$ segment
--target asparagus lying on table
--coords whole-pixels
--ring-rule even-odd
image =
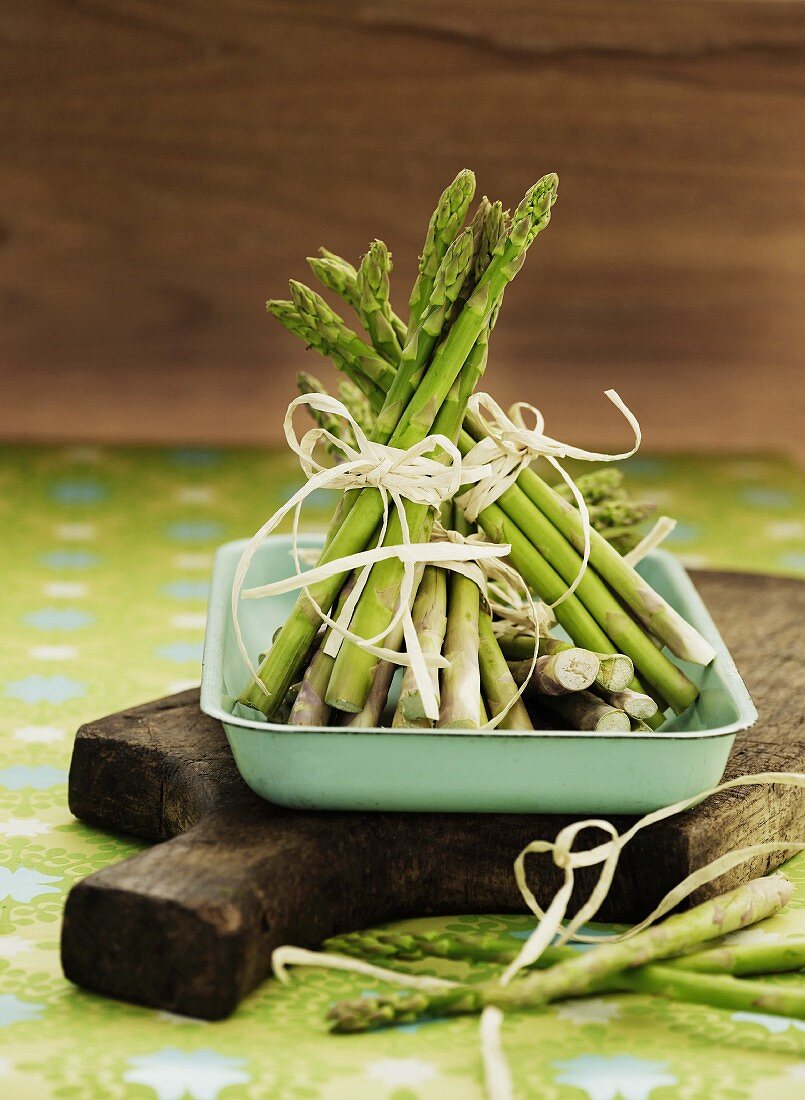
[[[510,945],[494,934],[478,935],[444,932],[409,933],[405,932],[358,932],[329,938],[322,946],[322,950],[383,963],[418,961],[430,957],[470,962],[497,963],[504,966],[514,961],[522,945]],[[767,943],[731,945],[727,944],[664,960],[663,966],[690,971],[741,976],[805,970],[805,937],[796,937],[789,940]],[[542,969],[578,956],[578,948],[564,947],[547,947],[535,964],[535,968]]]
[[[647,966],[680,954],[695,946],[755,923],[782,909],[793,896],[793,887],[785,875],[779,873],[749,883],[685,912],[671,917],[623,942],[608,943],[557,962],[548,968],[521,976],[509,986],[491,982],[472,986],[462,985],[447,990],[397,993],[340,1002],[327,1013],[335,1031],[354,1032],[395,1024],[411,1023],[423,1017],[479,1013],[486,1005],[533,1010],[560,998],[582,996],[608,988],[625,988],[720,1005],[805,1018],[805,990],[676,969],[671,966]]]

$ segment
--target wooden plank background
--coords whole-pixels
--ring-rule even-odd
[[[279,438],[282,411],[305,353],[262,312],[265,297],[282,295],[287,276],[305,277],[304,257],[322,243],[355,259],[377,235],[395,252],[398,306],[404,307],[427,217],[437,193],[462,165],[476,169],[480,189],[514,204],[528,184],[549,168],[561,173],[555,219],[510,292],[495,336],[487,383],[499,400],[528,399],[544,407],[553,433],[589,445],[622,445],[628,433],[600,393],[613,384],[639,413],[650,446],[749,449],[771,445],[802,452],[802,368],[805,329],[805,4],[800,0],[497,0],[493,5],[433,0],[27,0],[0,6],[0,435],[9,438],[254,442]]]

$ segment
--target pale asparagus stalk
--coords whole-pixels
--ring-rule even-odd
[[[656,715],[658,708],[657,703],[649,696],[642,693],[634,692],[627,688],[619,691],[602,693],[604,700],[612,707],[622,710],[631,718],[645,722]]]
[[[357,271],[353,265],[341,257],[322,247],[318,250],[321,255],[317,257],[307,257],[307,262],[313,272],[325,288],[330,290],[342,298],[357,311],[360,295],[357,284]]]
[[[325,726],[329,724],[331,709],[326,703],[325,697],[333,665],[334,659],[324,652],[324,647],[330,636],[331,628],[327,627],[320,635],[321,640],[307,665],[306,670],[288,719],[288,724],[299,726]],[[340,593],[333,618],[337,620],[354,585],[355,578],[353,573],[344,585]],[[265,658],[261,656],[261,663]]]
[[[441,654],[447,623],[447,578],[445,570],[429,565],[425,570],[412,611],[412,618],[425,658]],[[422,721],[432,724],[426,717],[423,702],[410,666],[405,668],[395,720],[396,725],[403,726]],[[439,696],[439,671],[437,667],[431,667],[431,678],[437,700]]]
[[[627,714],[608,705],[602,700],[588,691],[580,691],[568,694],[550,697],[551,707],[557,711],[572,729],[593,732],[612,732],[627,733],[631,732],[631,723]]]
[[[481,723],[479,702],[481,694],[481,679],[479,661],[479,631],[480,591],[474,582],[458,573],[452,573],[449,579],[448,590],[447,624],[444,641],[443,654],[449,665],[442,670],[441,683],[441,705],[438,725],[443,728],[480,728]],[[455,529],[461,533],[469,533],[469,525],[460,517],[454,517]]]
[[[599,666],[598,658],[588,651],[574,647],[570,647],[552,655],[539,657],[534,668],[534,672],[528,683],[528,691],[546,695],[562,695],[583,690],[590,687],[594,682]],[[532,658],[509,664],[516,683],[521,684],[525,682],[532,666]]]

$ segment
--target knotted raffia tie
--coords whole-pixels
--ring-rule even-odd
[[[510,552],[510,546],[471,542],[459,545],[449,542],[412,543],[404,506],[405,501],[437,509],[443,501],[453,498],[462,484],[472,483],[490,473],[488,466],[463,462],[458,448],[446,436],[434,434],[405,450],[371,441],[342,403],[327,395],[310,393],[296,398],[289,406],[283,423],[287,442],[298,458],[308,481],[259,529],[246,546],[236,569],[232,593],[232,614],[237,644],[254,683],[261,684],[245,646],[238,620],[239,599],[270,596],[303,589],[324,623],[333,628],[327,651],[332,654],[345,639],[380,658],[400,665],[410,665],[428,717],[438,719],[438,702],[411,616],[417,564],[445,564],[454,569],[465,563],[501,558]],[[299,524],[302,507],[311,493],[321,489],[378,489],[384,510],[376,547],[337,559],[303,573],[298,546]],[[379,635],[366,639],[353,633],[347,626],[374,564],[395,557],[404,565],[399,602],[391,621]],[[293,513],[292,546],[295,573],[286,579],[242,591],[247,572],[258,547],[289,513]],[[308,587],[328,578],[358,570],[355,585],[337,621],[330,617],[312,598]],[[300,440],[293,427],[293,415],[301,405],[344,418],[353,429],[355,445],[343,440],[321,427],[310,428]],[[342,463],[325,468],[315,456],[316,446],[325,440],[344,455]],[[402,530],[402,543],[383,546],[392,504],[397,510]],[[388,649],[379,644],[402,622],[406,652]],[[443,657],[430,658],[432,665],[444,665]],[[440,449],[441,458],[431,456]]]
[[[559,474],[570,490],[579,509],[583,529],[584,547],[580,568],[572,584],[552,606],[556,606],[573,593],[583,577],[590,558],[591,524],[589,510],[582,494],[559,460],[570,458],[584,461],[611,462],[626,459],[638,450],[642,439],[639,422],[614,390],[606,390],[605,395],[623,415],[634,432],[635,443],[627,452],[612,454],[590,451],[558,441],[545,434],[543,415],[536,407],[524,402],[516,402],[506,414],[491,396],[483,392],[472,395],[468,403],[468,411],[483,422],[485,435],[465,456],[465,464],[469,469],[489,465],[491,473],[479,480],[457,500],[470,521],[474,521],[484,509],[499,499],[517,480],[521,472],[537,458],[544,457]],[[664,537],[670,530],[664,516],[645,540],[640,553],[631,559],[632,563],[658,544],[658,535]],[[535,422],[533,428],[526,425],[524,412],[532,414]]]

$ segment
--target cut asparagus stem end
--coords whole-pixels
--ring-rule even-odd
[[[592,685],[599,671],[599,661],[595,654],[583,649],[573,647],[550,656],[538,659],[535,674],[538,691],[540,682],[549,678],[567,692],[575,692],[583,690]]]
[[[614,692],[621,691],[627,688],[634,676],[634,666],[632,660],[624,654],[598,654],[599,660],[599,671],[595,678],[596,684],[607,691]]]

